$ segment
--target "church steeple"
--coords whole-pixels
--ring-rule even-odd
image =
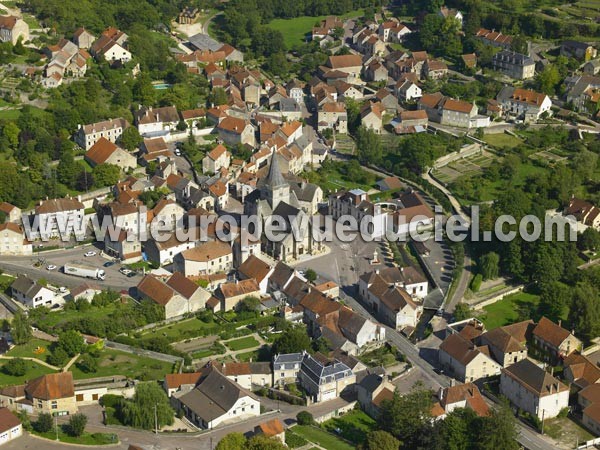
[[[271,208],[274,210],[279,202],[289,203],[290,197],[290,189],[289,185],[284,178],[281,172],[280,161],[280,155],[274,152],[272,157],[268,174],[265,183],[265,187],[267,199],[271,205]]]

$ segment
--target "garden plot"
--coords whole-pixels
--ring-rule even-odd
[[[438,179],[445,184],[449,184],[463,176],[469,176],[481,173],[495,161],[497,157],[486,151],[466,158],[459,159],[450,163],[447,165],[434,170],[433,174]]]
[[[556,154],[549,150],[543,150],[533,154],[529,158],[536,160],[541,160],[546,161],[551,164],[554,164],[566,161],[569,158]]]

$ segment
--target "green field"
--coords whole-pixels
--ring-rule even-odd
[[[498,133],[496,134],[490,134],[484,135],[483,140],[493,147],[500,148],[506,147],[513,148],[519,146],[524,142],[518,138],[505,133]]]
[[[218,334],[220,328],[218,324],[213,322],[207,323],[195,318],[190,319],[179,322],[158,328],[154,328],[150,331],[143,333],[142,339],[147,339],[159,337],[165,337],[171,342],[177,342],[194,337],[212,334]]]
[[[148,380],[162,380],[165,374],[171,373],[173,368],[171,363],[160,361],[144,356],[140,356],[111,349],[103,349],[98,360],[98,371],[91,373],[86,373],[82,371],[77,367],[77,363],[73,364],[70,369],[75,379],[81,379],[119,375],[137,379]]]
[[[339,435],[343,438],[356,444],[360,444],[364,442],[368,433],[376,428],[377,422],[361,410],[354,410],[339,417],[328,420],[322,425],[325,429],[333,433],[339,430]]]
[[[70,436],[66,431],[67,424],[63,424],[58,429],[58,440],[65,443],[77,445],[92,446],[113,445],[119,442],[117,435],[112,433],[92,433],[84,432],[82,436],[76,437]],[[52,431],[41,433],[33,431],[34,436],[35,435],[49,440],[56,441],[57,437],[56,431],[53,427]]]
[[[297,425],[292,428],[294,433],[317,445],[328,450],[354,450],[355,447],[334,435],[314,426],[305,426]]]
[[[28,369],[25,375],[18,377],[7,375],[2,369],[5,364],[6,364],[7,360],[3,360],[0,365],[0,387],[22,384],[26,381],[28,381],[46,374],[52,373],[56,372],[51,369],[41,365],[33,361],[25,361],[27,365]]]
[[[260,345],[258,341],[252,336],[249,336],[233,340],[225,343],[225,345],[233,351],[237,351],[256,347]]]
[[[521,292],[504,297],[503,299],[483,308],[485,315],[481,318],[488,330],[492,329],[512,323],[517,322],[520,316],[519,311],[526,310],[536,310],[539,302],[539,296]],[[532,317],[530,315],[526,317]]]
[[[8,356],[19,357],[25,357],[36,358],[42,361],[47,362],[48,356],[52,354],[51,349],[52,343],[48,341],[34,338],[26,344],[21,345],[17,345],[10,350],[7,354]]]
[[[311,32],[313,27],[327,16],[320,16],[316,17],[310,16],[303,16],[290,19],[275,19],[268,23],[269,28],[282,32],[286,46],[290,49],[296,45],[305,42],[307,34]],[[340,16],[343,18],[360,17],[365,13],[361,10],[355,10]]]

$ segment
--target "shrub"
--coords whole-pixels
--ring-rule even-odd
[[[97,371],[98,367],[98,363],[96,358],[89,354],[83,354],[79,359],[77,363],[77,367],[85,373],[93,373]]]
[[[47,358],[48,363],[58,367],[62,367],[68,362],[69,358],[66,352],[62,347],[55,347],[52,353]]]
[[[109,407],[116,407],[124,398],[125,397],[117,395],[111,394],[104,394],[100,399],[100,405],[106,408]]]
[[[299,425],[312,425],[314,422],[314,418],[312,414],[310,412],[306,411],[302,411],[297,414],[296,419]]]
[[[473,279],[470,286],[472,291],[474,292],[478,292],[481,286],[483,279],[483,278],[481,274],[477,274]]]
[[[53,427],[53,419],[50,413],[40,413],[37,420],[34,425],[35,430],[41,433],[45,433],[51,431]]]
[[[86,415],[79,413],[77,413],[71,416],[70,416],[67,429],[68,429],[68,432],[71,436],[78,437],[82,435],[84,431],[87,424],[88,419]]]
[[[287,430],[285,436],[285,442],[288,447],[293,448],[297,448],[302,447],[308,443],[304,438],[294,433],[290,430]]]
[[[27,372],[27,362],[20,358],[15,358],[10,360],[4,365],[2,370],[8,375],[15,376],[19,377],[25,375]]]

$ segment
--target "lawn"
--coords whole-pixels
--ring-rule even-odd
[[[305,42],[307,34],[311,32],[313,27],[327,16],[319,16],[315,17],[311,16],[301,16],[291,19],[275,19],[269,22],[268,26],[273,29],[282,32],[286,46],[289,50],[296,45]],[[359,17],[364,14],[362,10],[357,10],[344,14],[341,18]]]
[[[233,351],[237,351],[247,349],[253,348],[258,346],[261,344],[252,336],[248,336],[242,338],[233,340],[225,343],[225,345]]]
[[[574,448],[577,443],[581,443],[595,438],[586,429],[568,417],[557,418],[546,420],[544,428],[545,434],[565,445],[565,448]]]
[[[361,410],[354,410],[339,417],[328,420],[323,425],[324,428],[332,433],[337,431],[341,437],[356,444],[360,444],[364,442],[368,433],[376,428],[377,422]]]
[[[484,136],[483,140],[493,147],[500,148],[506,147],[513,148],[519,146],[524,142],[518,138],[505,133],[496,133],[494,134],[488,134]]]
[[[52,343],[48,341],[34,338],[29,342],[27,344],[17,345],[10,350],[7,354],[8,356],[19,357],[27,357],[36,358],[45,362],[47,362],[48,356],[52,354],[50,348]]]
[[[251,360],[256,361],[258,360],[259,353],[257,349],[252,351],[241,353],[236,355],[236,359],[240,362],[247,362]]]
[[[33,361],[25,361],[27,365],[28,369],[25,375],[19,377],[15,376],[8,375],[2,370],[4,365],[6,364],[7,360],[3,360],[0,366],[0,387],[22,384],[26,381],[39,377],[46,374],[53,373],[54,371]]]
[[[107,445],[116,444],[118,441],[118,435],[111,433],[91,433],[85,432],[81,437],[73,437],[66,433],[67,424],[63,424],[58,429],[58,440],[65,443],[72,444],[92,446]],[[54,428],[53,430],[45,433],[41,433],[33,431],[34,435],[54,441],[56,440],[56,431]]]
[[[485,315],[481,318],[488,330],[489,330],[512,323],[517,322],[520,317],[531,317],[531,314],[520,314],[519,312],[525,310],[536,311],[539,301],[539,296],[521,292],[504,297],[503,299],[492,304],[484,307]]]
[[[78,368],[77,363],[73,364],[70,369],[75,379],[81,379],[119,375],[142,380],[159,380],[163,379],[165,374],[171,373],[173,368],[171,363],[160,361],[147,357],[104,348],[98,360],[98,371],[91,373],[85,373]]]
[[[216,322],[206,322],[202,321],[197,318],[193,318],[153,329],[143,334],[142,337],[144,340],[157,337],[165,337],[171,342],[178,342],[187,339],[200,336],[219,333],[221,327]]]
[[[314,426],[305,426],[297,425],[291,428],[294,433],[319,446],[328,450],[354,450],[355,447],[334,435]]]

